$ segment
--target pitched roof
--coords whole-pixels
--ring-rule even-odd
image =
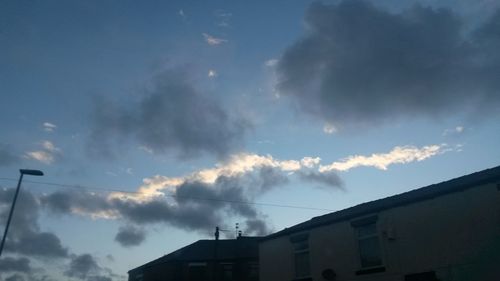
[[[492,168],[447,181],[413,190],[400,194],[364,203],[345,209],[313,218],[307,221],[282,230],[262,238],[261,241],[267,240],[282,236],[341,221],[349,220],[354,218],[392,208],[417,202],[430,199],[451,193],[462,191],[479,185],[494,182],[500,182],[500,166]]]
[[[236,239],[210,240],[199,240],[191,244],[150,262],[131,270],[132,271],[142,268],[169,262],[201,262],[217,260],[221,261],[226,260],[230,260],[252,258],[258,258],[258,240],[262,237],[240,237]]]

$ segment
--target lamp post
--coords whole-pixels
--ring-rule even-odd
[[[22,180],[24,175],[41,176],[43,176],[43,172],[39,170],[20,169],[20,175],[16,191],[13,200],[9,214],[6,226],[5,227],[4,233],[0,246],[0,258],[2,253],[4,246],[7,234],[12,217],[14,209],[18,195],[21,185]]]

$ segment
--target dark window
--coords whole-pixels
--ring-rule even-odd
[[[308,235],[303,235],[299,238],[301,239],[293,238],[292,237],[293,253],[295,272],[295,277],[299,278],[304,277],[310,276],[310,269],[309,250]]]
[[[193,264],[189,264],[189,281],[206,281],[207,279],[207,275],[206,264],[202,263],[191,263]]]
[[[365,268],[381,266],[383,264],[380,246],[377,229],[376,220],[365,220],[363,224],[352,223],[355,228],[359,247],[361,267]]]

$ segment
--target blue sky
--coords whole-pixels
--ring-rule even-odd
[[[263,235],[329,212],[499,165],[500,84],[497,80],[500,70],[498,28],[500,21],[500,3],[486,0],[477,2],[459,1],[201,1],[6,1],[0,2],[0,128],[0,220],[3,226],[20,168],[41,169],[46,175],[41,178],[26,177],[4,256],[0,261],[5,270],[0,276],[6,280],[89,280],[125,280],[126,271],[199,239],[211,239],[216,225],[232,231],[238,222],[245,235]],[[227,201],[254,202],[265,204],[242,204]],[[276,207],[271,205],[286,205],[305,208]]]

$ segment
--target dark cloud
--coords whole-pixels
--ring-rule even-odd
[[[123,246],[126,247],[136,246],[140,244],[144,241],[146,236],[145,231],[137,227],[131,226],[124,226],[119,228],[119,230],[115,237],[115,240]]]
[[[37,199],[29,192],[21,191],[17,201],[8,235],[5,246],[6,251],[20,254],[44,257],[64,257],[68,256],[68,250],[62,244],[60,240],[54,233],[41,231],[38,223],[39,209],[39,204]],[[15,189],[0,189],[0,214],[2,226],[6,222],[2,221],[7,218]]]
[[[10,250],[10,251],[23,254],[36,256],[51,257],[68,257],[68,249],[63,246],[60,240],[54,233],[46,232],[29,231],[25,233],[18,234],[13,237],[9,237],[9,243],[5,246],[6,250]]]
[[[298,174],[299,178],[305,181],[319,184],[322,186],[329,188],[335,187],[336,188],[340,188],[344,185],[340,177],[334,172],[327,172],[305,171],[299,171]]]
[[[385,11],[367,2],[354,0],[332,5],[317,3],[311,5],[305,16],[307,34],[286,50],[277,66],[279,91],[283,94],[293,98],[300,109],[340,127],[364,126],[389,121],[396,117],[429,116],[444,116],[464,111],[481,115],[493,111],[497,113],[500,103],[500,38],[500,12],[496,12],[494,16],[473,32],[468,32],[463,21],[449,9],[433,9],[417,5],[407,11],[396,14]]]
[[[20,274],[17,274],[17,273],[15,274],[10,276],[5,279],[5,281],[23,281],[27,280]]]
[[[57,214],[68,214],[72,212],[72,208],[78,208],[84,212],[107,211],[112,211],[112,207],[106,198],[106,197],[101,194],[98,194],[80,191],[57,191],[41,197],[40,198],[41,204],[46,207],[53,212]]]
[[[100,266],[96,258],[89,254],[82,254],[80,255],[73,255],[68,266],[67,265],[68,269],[64,273],[65,276],[76,278],[87,281],[109,281],[114,279],[111,277],[120,277],[113,273],[110,269]]]
[[[241,144],[242,138],[249,124],[245,120],[234,118],[214,99],[199,92],[193,85],[184,69],[170,69],[155,78],[153,85],[137,103],[128,107],[119,105],[103,100],[98,101],[93,115],[94,121],[90,146],[94,153],[105,154],[110,154],[110,148],[122,142],[124,137],[137,141],[140,146],[144,146],[156,152],[175,151],[180,157],[192,157],[204,152],[218,156],[223,156]]]
[[[19,157],[14,154],[11,147],[8,145],[0,143],[0,167],[3,166],[8,166],[16,163],[19,161]]]
[[[263,220],[259,219],[250,219],[245,222],[246,229],[245,227],[245,234],[247,233],[251,233],[260,236],[269,235],[273,231],[269,227]]]
[[[88,254],[84,254],[73,257],[70,262],[69,267],[67,271],[65,271],[65,275],[69,277],[74,277],[82,279],[86,279],[88,277],[93,276],[101,271],[101,268],[96,261],[92,255]]]
[[[100,197],[95,197],[91,194],[85,197],[76,192],[69,196],[65,196],[65,194],[51,194],[54,196],[41,196],[41,198],[27,191],[21,190],[17,202],[5,246],[5,252],[15,253],[22,256],[17,258],[7,257],[0,260],[0,273],[12,271],[18,272],[23,274],[15,274],[4,279],[6,280],[53,280],[46,275],[40,274],[45,270],[38,268],[31,268],[29,259],[23,256],[27,256],[39,259],[43,261],[58,262],[63,262],[71,258],[69,268],[66,272],[67,276],[79,278],[87,278],[86,281],[93,280],[109,280],[108,276],[114,275],[112,271],[106,268],[100,267],[92,256],[82,255],[76,256],[63,246],[60,240],[54,233],[41,231],[39,226],[38,219],[41,211],[40,204],[44,207],[51,206],[51,210],[61,213],[70,210],[75,201],[69,201],[69,204],[63,204],[58,200],[66,200],[77,198],[82,200],[90,198],[102,198]],[[15,190],[2,188],[0,191],[0,224],[4,226],[7,215]],[[103,207],[102,202],[95,200],[87,200],[87,205],[93,208]],[[5,276],[1,276],[0,279],[3,280]]]
[[[5,258],[0,259],[0,272],[19,272],[28,273],[32,271],[32,269],[30,265],[30,261],[29,259],[24,257],[18,258],[9,257],[5,257]]]

